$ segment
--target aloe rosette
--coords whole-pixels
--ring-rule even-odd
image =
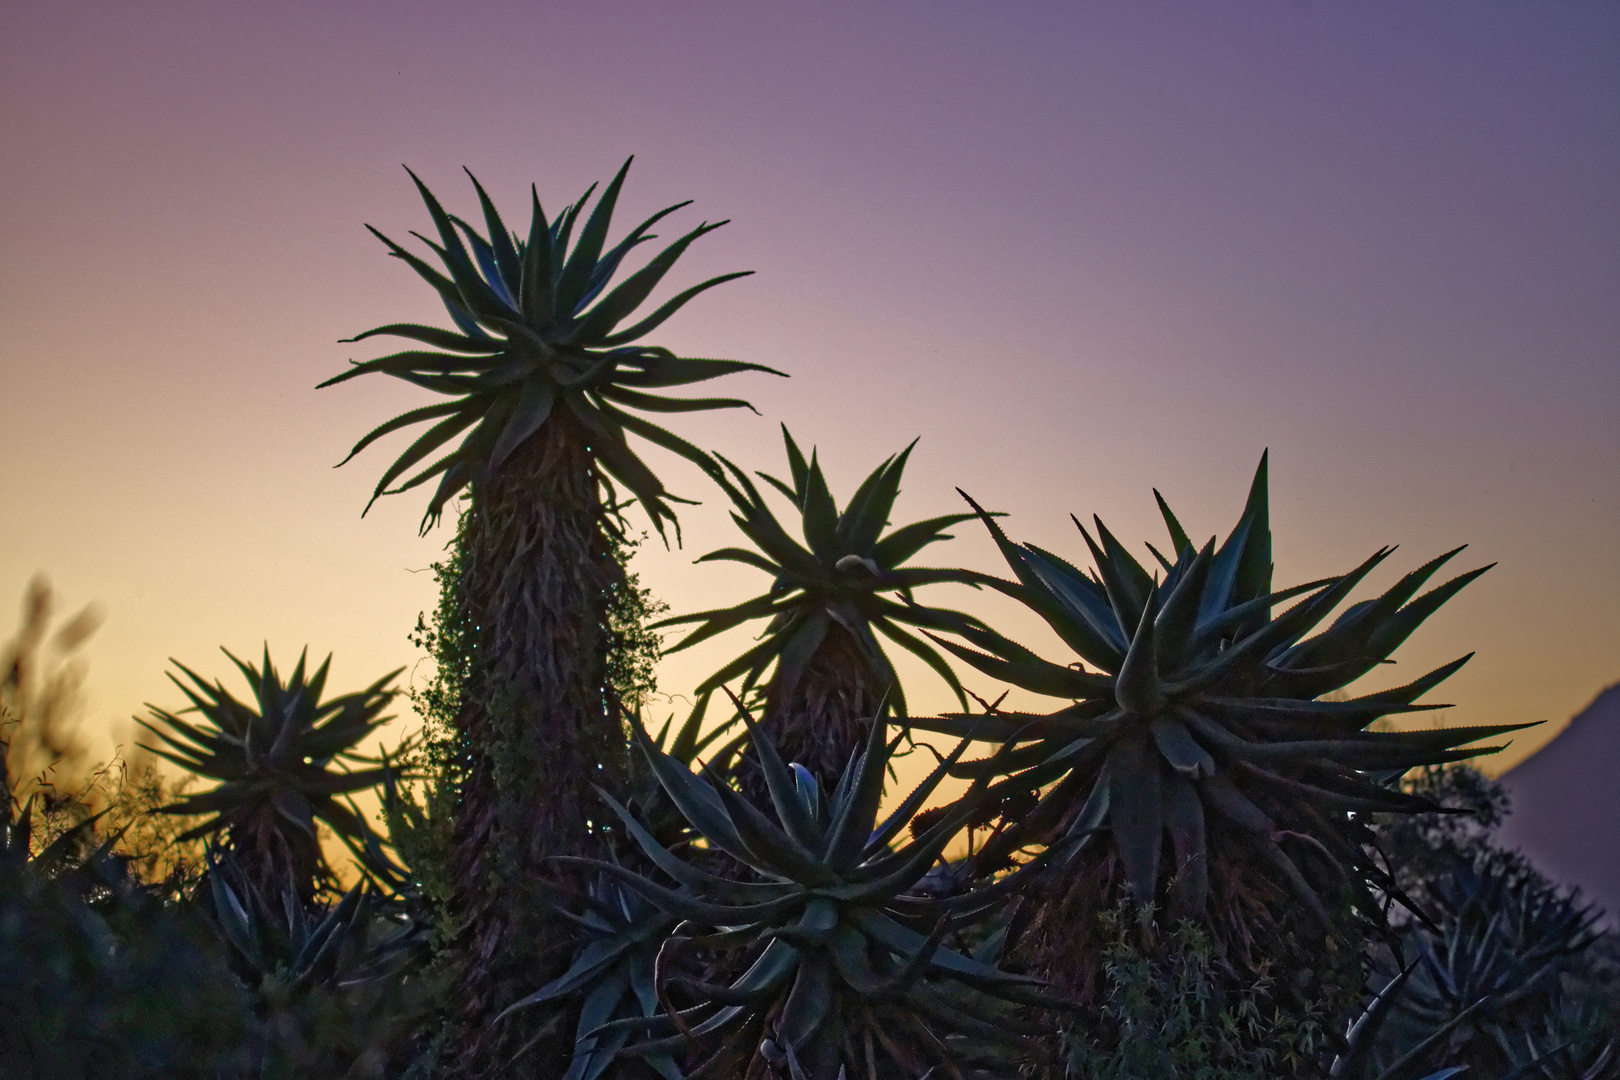
[[[928,546],[952,538],[947,530],[974,517],[971,513],[943,515],[890,529],[890,519],[914,442],[873,469],[841,510],[830,491],[814,448],[808,460],[784,425],[783,434],[789,469],[786,481],[760,471],[756,476],[784,497],[798,514],[801,541],[788,532],[748,473],[722,457],[725,473],[715,478],[733,504],[732,519],[753,546],[720,548],[697,560],[734,562],[766,572],[772,580],[766,592],[732,606],[663,620],[659,627],[697,624],[694,630],[666,651],[671,654],[741,626],[764,620],[758,642],[705,679],[696,690],[702,696],[739,679],[741,696],[763,705],[762,725],[787,759],[799,761],[817,775],[834,775],[865,740],[865,720],[886,704],[906,716],[906,698],[882,639],[919,657],[948,685],[965,708],[967,699],[957,676],[940,652],[915,632],[920,629],[943,630],[966,621],[978,626],[968,615],[915,603],[914,589],[951,583],[976,585],[984,576],[969,570],[908,565]],[[752,795],[764,796],[756,775],[744,778]]]
[[[742,953],[747,969],[726,984],[669,974],[657,986],[669,1006],[661,1016],[614,1021],[597,1030],[599,1039],[630,1028],[638,1035],[621,1053],[668,1053],[717,1040],[739,1070],[747,1061],[816,1080],[832,1080],[838,1075],[916,1076],[935,1063],[970,1076],[1017,1048],[1022,1029],[1008,1014],[1009,1002],[1048,1003],[1028,977],[1011,974],[946,944],[955,930],[982,917],[1006,892],[998,886],[944,900],[918,886],[981,802],[979,784],[937,821],[903,844],[896,842],[965,748],[965,741],[881,822],[877,817],[888,762],[900,738],[887,742],[887,726],[879,720],[829,795],[804,766],[784,764],[771,741],[748,718],[775,814],[775,822],[720,778],[700,776],[660,751],[638,726],[636,740],[671,800],[708,845],[750,872],[747,881],[718,876],[661,844],[616,800],[607,798],[642,851],[673,886],[613,864],[593,863],[681,923],[675,939]]]
[[[364,844],[370,828],[339,798],[382,784],[386,771],[379,766],[350,769],[347,765],[371,762],[354,748],[391,718],[383,714],[396,693],[387,686],[403,669],[390,673],[363,690],[323,700],[331,657],[307,674],[305,654],[283,682],[266,649],[261,667],[226,653],[253,689],[252,704],[239,700],[219,681],[211,682],[174,660],[188,681],[169,675],[192,705],[176,714],[151,705],[149,718],[137,720],[164,744],[145,748],[197,776],[219,782],[209,790],[186,794],[160,810],[169,814],[203,816],[203,820],[180,835],[181,840],[220,833],[256,887],[275,897],[290,885],[305,902],[332,878],[317,837],[317,823],[327,824],[340,838]]]
[[[596,1080],[608,1071],[631,1036],[634,1023],[660,1017],[663,1011],[654,982],[659,952],[680,921],[620,882],[604,874],[593,882],[581,913],[568,915],[578,924],[581,947],[568,971],[507,1009],[506,1013],[571,997],[581,1000],[573,1056],[563,1080]],[[665,1080],[682,1080],[683,1074],[669,1051],[647,1050],[640,1057]],[[627,1020],[605,1033],[598,1030],[611,1023]]]
[[[1017,579],[996,586],[1034,610],[1075,653],[1078,662],[1052,663],[997,632],[963,624],[944,645],[962,660],[1007,683],[1074,703],[1048,715],[956,716],[919,723],[959,733],[974,725],[984,738],[1017,744],[994,765],[966,763],[967,776],[1010,766],[1028,770],[1002,784],[1026,789],[1048,784],[1035,810],[979,853],[988,862],[1007,858],[1020,844],[1047,841],[1074,849],[1106,836],[1122,865],[1130,894],[1140,904],[1164,897],[1174,915],[1202,915],[1207,904],[1212,858],[1239,874],[1256,865],[1285,886],[1324,927],[1331,918],[1320,892],[1374,871],[1366,855],[1360,814],[1439,809],[1387,782],[1415,766],[1459,760],[1500,748],[1467,745],[1515,729],[1507,725],[1403,731],[1367,730],[1375,720],[1445,707],[1415,702],[1466,662],[1466,656],[1401,686],[1345,700],[1323,699],[1378,667],[1434,611],[1487,568],[1473,570],[1419,595],[1420,588],[1456,551],[1410,572],[1382,595],[1352,604],[1322,631],[1312,634],[1394,549],[1383,548],[1349,573],[1273,592],[1266,461],[1262,457],[1244,511],[1225,542],[1194,545],[1162,498],[1158,499],[1176,558],[1155,554],[1160,573],[1150,574],[1098,519],[1096,539],[1077,521],[1096,569],[1089,574],[1038,546],[1014,544],[988,514],[981,515]]]
[[[1510,862],[1460,870],[1438,883],[1429,910],[1438,924],[1410,923],[1401,937],[1402,951],[1411,960],[1400,974],[1408,981],[1396,999],[1386,1041],[1389,1051],[1410,1056],[1416,1046],[1438,1064],[1467,1066],[1471,1073],[1506,1075],[1528,1058],[1549,1055],[1539,1068],[1550,1073],[1564,1051],[1575,1051],[1568,1059],[1601,1056],[1603,1024],[1582,1024],[1578,998],[1568,993],[1565,976],[1580,971],[1580,956],[1602,939],[1601,912],[1527,874]]]
[[[367,330],[350,341],[389,335],[425,346],[357,363],[322,387],[371,373],[390,375],[446,397],[445,401],[404,412],[363,436],[348,457],[394,431],[431,422],[380,478],[372,497],[405,491],[438,477],[422,529],[436,521],[450,497],[505,466],[514,453],[554,418],[567,417],[580,427],[600,468],[634,495],[659,531],[674,518],[666,489],[626,441],[632,433],[713,471],[713,462],[689,443],[637,413],[673,413],[748,406],[736,398],[671,398],[660,392],[742,371],[776,371],[748,362],[680,357],[665,348],[641,342],[696,295],[751,272],[724,273],[683,290],[641,318],[625,326],[693,241],[726,223],[700,223],[614,286],[613,280],[634,248],[656,239],[650,228],[690,202],[677,203],[649,217],[611,247],[606,244],[611,221],[630,162],[626,161],[587,216],[582,216],[596,185],[549,220],[535,191],[527,237],[511,232],[481,185],[472,177],[485,221],[485,232],[446,211],[428,188],[411,173],[436,229],[437,241],[412,233],[436,255],[443,272],[373,228],[371,232],[437,292],[457,329],[398,323]],[[411,471],[465,432],[457,447],[416,471]]]

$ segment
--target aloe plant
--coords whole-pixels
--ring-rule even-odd
[[[397,1068],[412,1060],[414,1036],[438,989],[436,978],[417,973],[424,937],[420,926],[387,917],[367,884],[357,884],[327,908],[310,910],[289,887],[279,896],[266,896],[241,870],[230,852],[217,859],[209,852],[209,918],[226,950],[233,974],[252,1001],[255,1023],[243,1046],[252,1075],[260,1077],[381,1076],[390,1063]]]
[[[1552,1012],[1529,1030],[1511,1033],[1499,1030],[1493,1033],[1513,1068],[1508,1080],[1613,1080],[1620,1075],[1620,1055],[1612,1036],[1612,1007],[1584,1004],[1567,1006]]]
[[[512,232],[475,179],[483,228],[453,215],[418,181],[437,239],[426,239],[428,260],[377,234],[444,302],[454,329],[395,322],[359,335],[401,338],[414,347],[356,365],[327,384],[373,373],[404,379],[442,399],[391,419],[359,440],[354,451],[413,424],[430,424],[382,475],[373,497],[436,481],[422,526],[427,529],[458,492],[469,496],[461,537],[455,623],[464,628],[470,662],[455,726],[462,744],[450,872],[464,977],[455,998],[472,1052],[453,1064],[463,1076],[491,1075],[519,1056],[521,1069],[562,1070],[570,1049],[563,1026],[536,1009],[501,1029],[505,1040],[476,1038],[486,1021],[526,992],[538,966],[555,976],[568,968],[570,937],[544,900],[555,884],[580,893],[587,886],[550,857],[605,849],[593,819],[592,782],[620,783],[626,751],[607,672],[610,594],[624,579],[614,553],[627,499],[633,499],[661,535],[674,520],[674,498],[632,445],[631,436],[676,453],[712,474],[719,466],[690,443],[645,416],[746,406],[740,399],[676,397],[665,392],[742,371],[768,371],[759,364],[678,356],[647,338],[694,297],[741,273],[719,275],[682,290],[644,315],[636,314],[687,249],[719,224],[699,224],[614,283],[636,249],[654,239],[652,228],[686,203],[665,208],[610,244],[609,233],[629,162],[590,204],[594,188],[550,218],[533,191],[527,233]]]
[[[1212,820],[1221,822],[1228,850],[1215,853],[1240,862],[1252,857],[1287,881],[1300,902],[1327,922],[1326,907],[1283,845],[1344,870],[1366,866],[1350,813],[1439,809],[1426,800],[1392,789],[1382,778],[1425,764],[1454,761],[1499,749],[1466,745],[1525,726],[1479,726],[1396,732],[1366,730],[1377,719],[1441,708],[1415,701],[1467,662],[1466,656],[1399,687],[1347,700],[1322,700],[1379,665],[1431,613],[1486,568],[1470,571],[1419,597],[1419,588],[1455,551],[1425,564],[1376,599],[1355,603],[1324,631],[1308,637],[1392,551],[1385,547],[1347,574],[1273,592],[1265,459],[1261,461],[1243,515],[1224,543],[1195,546],[1160,498],[1176,559],[1158,556],[1163,576],[1151,575],[1098,520],[1098,539],[1079,526],[1097,570],[1090,575],[1040,547],[1012,543],[989,514],[980,514],[1018,579],[995,586],[1033,608],[1077,655],[1079,662],[1052,663],[996,632],[963,624],[955,632],[975,648],[942,639],[946,648],[979,670],[1025,689],[1075,702],[1051,714],[959,715],[921,724],[1018,743],[1004,763],[1028,769],[1017,784],[1057,783],[1004,843],[1043,836],[1077,845],[1105,832],[1121,860],[1133,899],[1150,904],[1166,884],[1172,910],[1197,915],[1207,902]],[[1167,864],[1160,854],[1166,839],[1175,855]],[[1277,614],[1274,608],[1295,597],[1304,598]]]
[[[994,783],[992,794],[1034,800],[1034,808],[1002,822],[965,870],[981,877],[1017,861],[1019,851],[1052,844],[1053,883],[1023,902],[1013,933],[1017,956],[1075,996],[1095,995],[1101,979],[1094,919],[1123,898],[1205,924],[1229,959],[1234,978],[1254,978],[1273,965],[1305,974],[1288,998],[1299,1019],[1341,1008],[1362,982],[1361,937],[1384,916],[1373,887],[1391,884],[1369,852],[1368,814],[1436,811],[1436,805],[1389,782],[1415,766],[1465,759],[1500,747],[1468,745],[1515,729],[1509,726],[1369,731],[1375,720],[1440,708],[1417,700],[1466,662],[1466,656],[1403,685],[1343,700],[1325,698],[1376,668],[1436,609],[1485,569],[1473,570],[1424,593],[1421,587],[1455,551],[1419,567],[1376,598],[1354,602],[1352,592],[1393,550],[1386,547],[1346,574],[1274,590],[1265,457],[1238,522],[1223,542],[1194,543],[1161,497],[1159,501],[1172,546],[1150,573],[1101,522],[1079,528],[1095,569],[1090,574],[1039,546],[1013,543],[989,514],[981,514],[1015,577],[993,586],[1039,614],[1073,654],[1051,661],[997,632],[964,624],[939,641],[960,659],[996,679],[1071,703],[1051,712],[920,718],[918,725],[1010,744],[995,760],[959,765],[963,777],[1022,769]]]
[[[1415,966],[1410,964],[1385,983],[1351,1022],[1347,1031],[1342,1052],[1335,1056],[1328,1074],[1331,1080],[1417,1080],[1446,1080],[1466,1071],[1466,1067],[1451,1065],[1430,1072],[1425,1066],[1426,1059],[1444,1046],[1446,1041],[1457,1028],[1471,1020],[1483,1003],[1475,1003],[1430,1033],[1420,1042],[1388,1062],[1379,1060],[1376,1045]]]
[[[1027,1031],[1010,1013],[1007,1003],[1048,1004],[1028,977],[1011,974],[949,945],[952,933],[984,916],[1007,891],[1000,885],[944,900],[921,886],[943,850],[981,806],[982,783],[931,825],[902,843],[905,829],[966,747],[965,741],[883,820],[877,812],[894,743],[881,719],[872,723],[867,742],[828,793],[804,765],[784,765],[770,737],[746,717],[775,812],[775,822],[712,772],[705,779],[661,751],[638,725],[635,739],[670,799],[705,842],[748,871],[747,878],[724,877],[657,841],[618,800],[603,794],[647,859],[672,885],[614,863],[588,863],[618,880],[682,925],[667,954],[688,941],[739,954],[747,967],[722,984],[672,973],[653,987],[667,999],[663,1013],[603,1023],[595,1034],[604,1041],[636,1033],[619,1054],[667,1054],[697,1046],[727,1075],[764,1069],[821,1080],[843,1075],[913,1077],[938,1064],[948,1075],[984,1076],[986,1068],[1006,1066]]]
[[[358,983],[388,976],[407,961],[418,936],[415,926],[389,927],[392,932],[378,938],[374,895],[364,883],[353,887],[328,909],[312,913],[290,890],[277,897],[268,897],[233,866],[233,856],[224,854],[224,864],[210,851],[209,895],[213,921],[222,940],[230,949],[234,968],[251,989],[287,1000],[320,983]]]
[[[615,1021],[657,1020],[664,1012],[655,986],[659,953],[680,921],[623,884],[603,874],[593,882],[581,913],[569,915],[579,923],[581,946],[570,969],[507,1009],[495,1023],[517,1010],[574,997],[580,1000],[573,1057],[562,1080],[596,1080],[608,1072],[633,1031],[626,1023],[603,1035],[599,1029]],[[683,1074],[670,1052],[654,1050],[640,1056],[666,1080],[682,1080]]]
[[[1387,1054],[1410,1053],[1414,1044],[1423,1046],[1428,1060],[1437,1065],[1466,1067],[1473,1073],[1504,1074],[1545,1054],[1545,1068],[1600,1051],[1603,1041],[1577,1023],[1566,1025],[1560,1021],[1579,1010],[1565,988],[1565,976],[1578,971],[1583,954],[1601,939],[1600,912],[1507,862],[1458,871],[1435,885],[1431,926],[1415,921],[1405,926],[1399,942],[1410,960],[1404,992],[1397,996],[1383,1043]]]
[[[423,524],[424,531],[438,519],[448,500],[465,487],[487,481],[546,426],[577,426],[596,464],[635,496],[659,531],[675,519],[662,484],[628,444],[632,433],[713,470],[712,462],[691,444],[635,413],[674,413],[749,406],[730,398],[673,398],[654,393],[742,371],[773,371],[761,365],[739,361],[686,358],[640,342],[696,295],[752,271],[723,274],[687,288],[633,324],[625,326],[692,242],[727,223],[701,223],[614,287],[608,288],[631,251],[657,238],[650,228],[689,202],[677,203],[651,216],[611,247],[606,246],[611,220],[630,163],[628,159],[583,222],[578,222],[596,185],[548,222],[535,190],[527,238],[510,230],[472,173],[487,232],[448,212],[414,173],[410,173],[433,221],[439,242],[414,233],[440,260],[444,273],[368,225],[371,232],[437,292],[457,329],[398,322],[365,331],[349,341],[389,335],[423,346],[362,362],[319,385],[325,388],[368,373],[387,374],[446,397],[446,401],[402,413],[369,432],[352,448],[350,458],[386,435],[419,424],[433,422],[385,471],[372,496],[402,492],[439,478]],[[460,444],[424,468],[410,471],[465,431]]]
[[[759,619],[767,623],[757,643],[705,679],[696,691],[704,696],[737,679],[743,698],[760,697],[764,727],[787,760],[800,762],[817,775],[834,775],[865,740],[867,720],[888,703],[901,717],[907,714],[906,698],[880,637],[921,658],[951,689],[965,709],[968,700],[955,673],[936,648],[912,631],[979,623],[967,615],[916,604],[913,589],[943,583],[977,584],[983,576],[968,570],[907,565],[926,547],[951,538],[948,529],[974,517],[971,513],[945,515],[890,529],[890,519],[913,443],[872,470],[841,511],[829,489],[814,447],[808,461],[784,424],[782,431],[789,465],[788,481],[760,472],[756,474],[798,511],[803,544],[788,534],[747,472],[721,457],[727,474],[715,478],[733,504],[732,519],[754,547],[718,549],[697,560],[734,562],[763,571],[773,578],[767,592],[732,606],[665,620],[657,626],[699,625],[666,652],[673,653]],[[742,779],[757,802],[765,792],[756,768]]]
[[[227,654],[254,691],[252,705],[235,698],[220,680],[211,683],[178,661],[172,661],[189,681],[169,675],[192,705],[176,714],[149,704],[149,718],[137,720],[162,743],[145,748],[195,775],[218,782],[211,790],[189,793],[161,809],[163,813],[200,816],[204,820],[180,834],[179,841],[218,834],[256,886],[276,896],[289,887],[306,903],[334,880],[319,843],[317,823],[325,824],[343,839],[362,840],[369,828],[339,797],[376,787],[385,776],[382,767],[347,768],[372,762],[354,748],[391,718],[382,714],[396,693],[387,686],[403,669],[390,673],[363,690],[322,701],[331,656],[312,673],[306,673],[306,652],[284,682],[276,671],[266,647],[261,667]]]
[[[166,889],[144,885],[128,872],[126,861],[111,852],[117,831],[103,839],[84,826],[64,834],[29,858],[29,829],[23,818],[0,831],[0,905],[0,1076],[11,1077],[127,1077],[131,1080],[238,1076],[241,1043],[250,1026],[246,998],[220,962],[207,929]]]
[[[1519,886],[1500,875],[1465,872],[1442,884],[1439,933],[1413,925],[1406,937],[1418,955],[1418,971],[1400,1005],[1400,1011],[1427,1026],[1439,1025],[1478,1001],[1486,1004],[1485,1018],[1510,1016],[1529,1005],[1534,1013],[1545,1013],[1549,997],[1556,996],[1558,974],[1571,958],[1588,949],[1602,934],[1596,927],[1602,913],[1550,890]]]

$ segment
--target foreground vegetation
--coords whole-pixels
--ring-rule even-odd
[[[749,473],[645,417],[744,406],[738,398],[674,398],[669,389],[764,367],[680,357],[645,340],[690,299],[737,274],[692,285],[644,317],[636,313],[706,223],[621,278],[624,260],[677,205],[608,244],[625,166],[608,186],[547,218],[536,193],[525,233],[512,232],[475,180],[483,227],[448,213],[421,182],[438,266],[377,235],[439,294],[456,329],[397,323],[366,332],[412,345],[339,375],[390,374],[441,396],[370,431],[354,449],[421,422],[429,425],[384,472],[377,496],[435,481],[423,529],[450,511],[457,528],[437,571],[442,597],[411,637],[434,660],[432,678],[409,692],[424,729],[388,753],[362,751],[401,694],[388,675],[356,693],[329,695],[324,666],[231,660],[247,694],[177,663],[186,710],[151,709],[143,741],[187,775],[170,789],[148,758],[87,770],[60,729],[67,683],[51,677],[43,603],[34,602],[3,683],[8,809],[0,882],[0,1076],[718,1078],[1307,1077],[1617,1077],[1614,946],[1592,910],[1490,840],[1507,807],[1499,790],[1465,764],[1511,728],[1393,726],[1468,657],[1393,689],[1352,690],[1484,567],[1430,586],[1449,552],[1367,599],[1355,590],[1392,548],[1343,573],[1283,589],[1274,584],[1266,458],[1228,534],[1200,541],[1158,496],[1168,540],[1144,566],[1098,519],[1076,559],[1017,542],[971,497],[961,513],[897,526],[891,521],[911,446],[877,466],[843,506],[785,427],[786,474]],[[730,607],[669,617],[628,568],[640,520],[666,535],[678,505],[627,436],[679,453],[709,476],[749,544],[708,554],[767,573],[769,590]],[[759,636],[699,686],[693,713],[652,730],[644,713],[664,627],[694,627],[673,649],[750,626]],[[998,591],[1048,623],[1065,654],[1041,657],[974,615],[930,600],[942,585]],[[962,526],[989,530],[1008,576],[913,561]],[[887,649],[916,655],[957,694],[960,712],[914,716]],[[952,662],[1054,702],[1050,712],[1015,712],[969,694]],[[915,790],[895,790],[894,758],[912,753],[933,763]],[[352,801],[371,791],[383,804],[373,817]]]

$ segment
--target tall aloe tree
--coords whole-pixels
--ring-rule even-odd
[[[629,161],[585,213],[595,187],[550,219],[535,192],[526,236],[511,232],[475,178],[485,231],[447,212],[420,180],[416,181],[438,239],[422,238],[442,270],[377,232],[379,239],[438,293],[455,329],[396,322],[358,335],[401,337],[414,347],[356,365],[324,386],[368,373],[390,374],[443,397],[441,401],[396,416],[358,441],[354,453],[402,427],[430,424],[384,473],[373,497],[437,480],[422,528],[432,525],[452,496],[469,489],[459,597],[473,655],[457,726],[464,741],[452,876],[459,884],[460,952],[467,969],[458,997],[471,1024],[521,997],[538,968],[566,969],[571,941],[540,896],[561,871],[550,857],[600,850],[592,782],[615,782],[627,746],[603,674],[609,593],[623,579],[608,543],[620,509],[619,488],[633,497],[661,535],[674,520],[673,497],[631,446],[630,434],[674,452],[712,472],[718,467],[691,444],[639,414],[745,407],[737,399],[669,397],[661,391],[763,366],[741,362],[680,357],[645,339],[697,294],[742,274],[724,274],[685,289],[635,321],[630,321],[689,245],[719,225],[700,223],[614,285],[615,276],[634,249],[654,239],[651,227],[687,203],[665,208],[610,245],[610,226]],[[472,1075],[531,1041],[533,1033],[514,1023],[461,1064]],[[549,1072],[544,1045],[519,1066]],[[546,956],[524,955],[525,942],[543,944]],[[465,432],[457,446],[434,461],[430,456]]]
[[[879,635],[924,660],[967,706],[959,678],[936,649],[912,631],[979,624],[967,615],[915,604],[912,590],[925,585],[954,582],[976,585],[987,577],[968,570],[905,565],[928,546],[951,537],[946,530],[976,516],[971,513],[944,515],[889,530],[889,521],[913,443],[870,472],[841,512],[831,495],[814,448],[808,461],[784,425],[783,433],[792,483],[761,472],[758,476],[788,500],[801,517],[802,545],[785,530],[746,471],[721,457],[728,474],[715,477],[734,505],[733,519],[755,548],[723,548],[697,561],[732,561],[764,571],[773,578],[768,591],[734,606],[667,619],[660,626],[700,624],[667,652],[675,652],[754,620],[768,620],[760,641],[707,678],[696,691],[702,696],[739,679],[744,697],[763,697],[763,729],[772,736],[783,755],[822,776],[837,776],[865,740],[867,728],[885,702],[905,716],[906,699]],[[742,782],[751,795],[763,797],[766,792],[756,764]]]
[[[1393,789],[1387,781],[1418,765],[1455,761],[1499,748],[1468,746],[1512,727],[1462,727],[1407,731],[1368,731],[1379,718],[1437,708],[1415,702],[1466,662],[1460,658],[1402,686],[1344,700],[1323,699],[1378,667],[1426,618],[1484,570],[1470,571],[1420,595],[1423,585],[1456,551],[1421,566],[1376,598],[1352,604],[1324,630],[1312,634],[1392,550],[1385,547],[1347,574],[1273,592],[1266,460],[1262,458],[1241,518],[1224,543],[1195,545],[1160,498],[1175,559],[1157,555],[1160,573],[1151,575],[1098,520],[1096,538],[1079,526],[1096,569],[1089,575],[1047,550],[1011,542],[988,514],[983,518],[1017,579],[997,586],[1038,613],[1077,656],[1054,663],[996,632],[964,625],[948,649],[985,673],[1036,693],[1073,701],[1054,713],[943,718],[935,726],[1018,746],[993,767],[1024,769],[1000,784],[1041,794],[1036,807],[979,850],[977,871],[993,872],[1025,844],[1051,843],[1067,849],[1057,904],[1026,909],[1034,918],[1026,945],[1039,969],[1066,983],[1085,974],[1084,914],[1122,899],[1166,905],[1173,916],[1208,920],[1237,962],[1262,963],[1260,941],[1276,959],[1291,936],[1304,943],[1343,926],[1351,904],[1373,919],[1379,914],[1364,883],[1378,872],[1367,856],[1366,813],[1436,810],[1434,803]],[[1332,957],[1317,950],[1306,966],[1320,976]]]

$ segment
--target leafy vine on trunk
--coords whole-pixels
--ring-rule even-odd
[[[553,966],[567,963],[573,942],[566,924],[546,905],[559,889],[584,890],[584,879],[550,861],[555,854],[607,854],[592,784],[620,787],[627,743],[618,707],[637,708],[654,690],[658,638],[645,624],[664,609],[624,566],[636,547],[611,520],[577,434],[551,425],[513,460],[520,469],[482,492],[484,502],[465,503],[445,560],[433,566],[442,591],[434,615],[420,618],[411,640],[431,654],[434,672],[412,695],[425,720],[421,749],[407,765],[428,778],[419,802],[430,825],[405,857],[457,939],[453,952],[477,973],[463,984],[455,1007],[469,1032],[484,1018],[527,993]],[[482,1035],[480,1060],[467,1063],[468,1074],[512,1058],[551,1016],[526,1025],[521,1014]],[[526,1068],[546,1068],[532,1050]],[[476,597],[497,597],[498,603],[479,606]],[[571,513],[537,511],[567,505]]]

